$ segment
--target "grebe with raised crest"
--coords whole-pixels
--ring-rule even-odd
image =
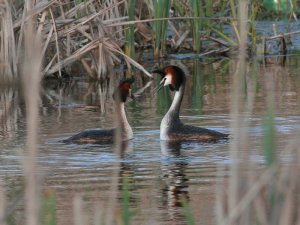
[[[158,92],[161,88],[165,86],[169,86],[170,90],[175,92],[174,98],[172,103],[168,111],[163,118],[161,122],[160,129],[160,140],[177,141],[202,141],[204,142],[215,141],[223,139],[228,139],[229,135],[205,128],[188,125],[183,124],[180,120],[179,115],[180,108],[184,93],[186,80],[186,76],[183,71],[183,70],[176,66],[171,65],[167,66],[161,70],[155,70],[151,73],[157,73],[161,75],[161,80],[155,91]]]
[[[131,92],[131,85],[134,80],[129,78],[128,80],[122,81],[116,89],[113,94],[113,98],[116,105],[115,109],[119,111],[115,114],[119,116],[120,128],[120,136],[122,141],[126,141],[133,138],[133,134],[132,129],[128,122],[125,111],[125,103],[128,97],[135,98]],[[66,143],[87,144],[112,144],[114,141],[116,133],[116,128],[111,128],[109,129],[96,129],[86,130],[74,135],[67,139],[62,141]]]

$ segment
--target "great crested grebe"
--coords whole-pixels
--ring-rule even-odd
[[[169,86],[171,91],[175,91],[175,95],[172,103],[168,111],[161,121],[160,130],[160,140],[179,141],[206,141],[206,142],[219,140],[222,139],[228,139],[229,134],[224,134],[219,132],[203,128],[184,124],[180,121],[179,114],[181,103],[183,98],[186,80],[186,77],[184,73],[180,68],[176,66],[171,65],[167,66],[161,70],[156,70],[152,73],[157,73],[161,75],[161,80],[159,85],[157,86],[156,91],[157,92],[164,86]]]
[[[118,111],[116,115],[119,115],[120,129],[120,134],[122,141],[126,141],[133,138],[133,134],[132,129],[128,122],[125,112],[124,106],[128,96],[134,99],[133,93],[132,95],[131,90],[131,84],[133,83],[133,79],[129,80],[126,80],[120,83],[114,92],[113,97],[115,104],[115,109]],[[116,128],[112,128],[110,129],[98,129],[86,130],[74,135],[67,139],[62,142],[68,143],[87,144],[106,144],[113,143],[116,133]]]

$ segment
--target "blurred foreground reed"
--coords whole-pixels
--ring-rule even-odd
[[[284,151],[292,156],[291,161],[286,165],[278,155],[278,149],[276,149],[276,134],[274,117],[273,113],[275,92],[273,76],[265,76],[264,81],[267,92],[265,102],[267,106],[267,110],[263,126],[264,134],[264,166],[261,166],[251,158],[253,154],[251,140],[248,139],[249,135],[248,124],[253,113],[255,82],[248,82],[256,76],[253,72],[249,74],[245,63],[246,57],[245,49],[247,37],[246,32],[247,22],[247,5],[246,1],[241,1],[238,12],[240,24],[240,45],[239,60],[234,69],[233,82],[233,88],[231,94],[231,119],[232,139],[230,142],[230,152],[231,160],[229,177],[224,177],[222,182],[219,182],[217,189],[217,200],[216,204],[217,220],[217,224],[226,224],[230,225],[239,224],[292,224],[300,224],[299,212],[300,208],[299,193],[300,183],[299,174],[300,156],[298,147],[299,143],[298,137],[300,130],[296,131],[296,135],[289,140]],[[220,167],[220,177],[223,173],[224,167]]]
[[[56,224],[56,201],[55,192],[49,191],[41,198],[42,188],[37,173],[39,169],[37,164],[38,148],[39,88],[41,78],[40,74],[50,74],[58,72],[58,76],[62,76],[61,69],[79,59],[91,78],[101,78],[114,65],[123,61],[118,57],[124,57],[127,63],[142,69],[144,68],[122,52],[122,47],[125,42],[124,29],[121,22],[126,20],[125,6],[120,8],[125,1],[107,1],[102,4],[98,4],[93,1],[81,2],[77,5],[59,4],[55,1],[41,1],[35,5],[28,1],[21,18],[12,13],[10,2],[4,0],[1,4],[2,15],[1,20],[1,82],[12,81],[17,74],[22,74],[26,107],[27,133],[27,139],[24,155],[25,205],[26,224],[34,225],[39,224]],[[237,16],[239,23],[233,26],[237,28],[236,33],[239,45],[239,62],[231,68],[234,72],[231,99],[231,127],[233,137],[230,143],[231,164],[228,177],[224,177],[222,182],[218,183],[217,192],[216,211],[218,224],[277,224],[281,225],[300,224],[299,177],[299,168],[300,162],[298,133],[288,141],[285,151],[292,156],[288,165],[284,165],[277,154],[276,143],[276,133],[273,116],[274,87],[272,79],[265,79],[265,84],[268,89],[266,103],[268,107],[264,127],[264,142],[265,162],[263,166],[259,166],[251,161],[251,144],[246,127],[253,109],[253,93],[247,93],[244,88],[248,84],[248,90],[255,89],[255,83],[249,82],[251,74],[247,74],[246,58],[247,26],[248,14],[246,1],[240,1]],[[74,224],[86,224],[88,220],[92,220],[95,224],[129,224],[132,215],[128,201],[130,182],[119,174],[120,163],[115,162],[115,172],[111,178],[110,191],[111,195],[107,201],[97,203],[90,219],[84,209],[83,196],[77,194],[73,200]],[[7,224],[7,204],[5,192],[0,181],[0,224]],[[120,210],[116,204],[119,179],[124,179],[123,186],[123,204]],[[128,52],[132,51],[134,43],[132,35],[133,30],[131,25],[127,31],[128,45]],[[166,21],[158,26],[157,40],[166,36]],[[198,39],[199,20],[193,20],[193,37]],[[191,214],[187,202],[185,206],[187,220],[192,224],[196,223]],[[115,151],[117,155],[121,154],[123,145],[116,139]],[[200,43],[194,42],[194,50],[199,51]],[[130,5],[130,20],[134,20],[132,13],[132,5]],[[203,12],[195,11],[193,15],[198,16]],[[153,3],[148,12],[155,11]],[[42,200],[46,202],[41,211]],[[220,167],[220,177],[224,168]],[[162,12],[163,16],[170,12]],[[34,21],[42,21],[37,25]],[[45,68],[41,66],[46,62]]]

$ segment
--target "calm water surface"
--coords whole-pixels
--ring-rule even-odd
[[[100,212],[94,210],[96,203],[100,204],[102,211],[106,212],[108,202],[113,202],[117,207],[121,202],[121,184],[126,176],[129,182],[131,208],[135,213],[131,220],[133,224],[186,224],[181,206],[181,198],[186,198],[198,224],[215,224],[215,198],[216,182],[219,178],[218,168],[222,165],[226,168],[231,162],[229,155],[229,142],[209,143],[188,142],[184,143],[170,143],[159,140],[159,127],[161,119],[171,103],[171,98],[168,88],[153,96],[152,91],[158,81],[155,79],[134,102],[128,102],[126,106],[127,117],[134,130],[134,139],[123,145],[120,154],[116,154],[114,147],[107,145],[83,145],[63,144],[59,141],[81,130],[98,127],[108,128],[113,126],[113,104],[111,96],[120,74],[116,73],[110,83],[101,85],[76,79],[69,84],[55,84],[43,88],[40,101],[39,164],[39,172],[44,190],[54,190],[57,195],[57,207],[58,225],[73,224],[73,198],[78,194],[83,197],[84,211],[90,218],[90,223]],[[300,128],[299,106],[297,97],[299,93],[299,59],[289,58],[285,67],[276,64],[248,63],[245,95],[251,116],[245,116],[248,123],[244,130],[248,132],[254,162],[258,164],[264,163],[262,147],[263,124],[266,111],[267,93],[271,90],[275,100],[276,143],[282,159],[288,161],[289,156],[282,150],[294,132]],[[236,62],[225,59],[213,63],[200,61],[181,61],[176,63],[184,67],[188,75],[187,86],[180,117],[185,123],[204,127],[230,134],[230,93],[232,86],[232,76],[236,69]],[[7,191],[11,196],[22,179],[22,159],[26,132],[25,109],[21,92],[14,88],[7,88],[1,91],[0,106],[0,162],[0,177],[5,184]],[[135,92],[147,84],[147,79],[143,80],[142,75],[138,74],[134,87]],[[21,220],[22,210],[18,210],[15,216]],[[229,175],[226,169],[223,174]],[[253,98],[253,105],[249,103]],[[119,215],[117,211],[113,215]]]

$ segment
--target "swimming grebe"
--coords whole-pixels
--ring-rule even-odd
[[[127,120],[124,107],[127,97],[135,98],[131,92],[131,85],[133,82],[132,78],[131,80],[126,80],[120,83],[120,84],[114,92],[113,97],[116,105],[115,109],[119,111],[116,115],[119,115],[120,119],[120,129],[121,137],[122,141],[126,141],[133,138],[133,134],[132,129]],[[64,141],[66,143],[89,144],[106,144],[113,143],[116,133],[116,128],[112,128],[110,129],[100,129],[86,130],[72,136]]]
[[[181,103],[183,98],[186,80],[186,77],[184,73],[179,67],[171,65],[172,66],[167,66],[161,70],[156,70],[152,72],[157,73],[161,75],[161,80],[159,85],[157,86],[156,91],[157,92],[164,86],[169,86],[170,90],[175,91],[175,95],[171,106],[166,114],[163,118],[161,122],[160,129],[160,139],[163,140],[186,141],[215,141],[221,139],[227,139],[229,134],[224,134],[219,132],[203,128],[184,124],[180,121],[179,114]]]

